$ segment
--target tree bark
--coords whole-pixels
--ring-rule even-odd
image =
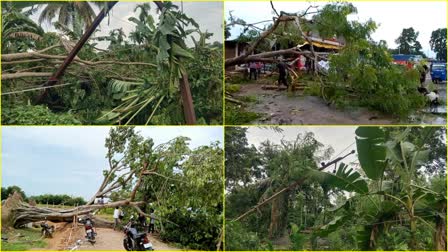
[[[434,250],[439,251],[447,251],[447,247],[446,230],[447,230],[446,225],[446,218],[442,218],[438,216],[436,216],[436,230],[434,234]],[[446,215],[446,204],[444,207],[445,211],[443,211],[445,217]]]
[[[22,72],[18,73],[12,73],[8,74],[6,73],[2,74],[1,79],[2,80],[6,80],[22,78],[33,77],[48,77],[52,75],[52,73],[50,72]]]
[[[123,206],[128,205],[133,206],[137,206],[145,204],[144,202],[132,202],[128,200],[122,200],[120,201],[104,204],[89,205],[85,205],[69,209],[55,209],[47,208],[35,207],[23,202],[17,207],[12,210],[12,222],[14,227],[19,227],[31,222],[46,220],[54,222],[72,222],[74,216],[78,216],[88,214],[96,210],[107,208],[114,208],[118,206]]]

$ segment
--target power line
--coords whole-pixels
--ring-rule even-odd
[[[19,91],[15,91],[3,93],[0,95],[9,95],[13,94],[29,92],[30,91],[43,90],[51,88],[58,87],[66,86],[75,84],[77,83],[66,83],[64,84],[57,85],[42,87],[34,88],[21,90]]]
[[[355,141],[352,143],[344,149],[342,151],[336,155],[335,154],[336,157],[339,156],[349,148],[355,144],[356,142]]]

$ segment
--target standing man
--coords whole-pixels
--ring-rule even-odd
[[[121,212],[118,206],[117,206],[114,211],[113,215],[114,221],[114,227],[113,229],[115,230],[120,222],[120,214]]]
[[[279,71],[279,75],[278,84],[280,85],[282,84],[288,87],[287,78],[287,67],[286,63],[283,62],[281,58],[280,61],[277,65],[277,67]]]
[[[156,229],[154,229],[156,217],[154,211],[154,209],[150,209],[150,221],[148,233],[152,233],[150,232],[154,233],[154,230]]]
[[[254,75],[254,80],[257,80],[257,64],[254,62],[250,62],[249,66],[250,72],[249,80],[250,80],[252,79],[252,75]]]

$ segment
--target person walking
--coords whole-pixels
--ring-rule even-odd
[[[114,209],[113,217],[114,219],[114,225],[113,230],[117,230],[115,229],[117,228],[119,223],[120,223],[120,220],[121,212],[118,206]]]
[[[156,217],[154,211],[154,209],[150,209],[150,222],[149,226],[148,233],[154,233],[155,227],[155,223]]]
[[[277,66],[279,73],[278,85],[284,84],[287,88],[288,87],[287,78],[287,66],[285,62],[281,61],[277,64]]]
[[[249,67],[249,71],[250,69],[249,74],[250,74],[249,79],[250,80],[252,79],[252,75],[254,76],[254,80],[257,80],[257,64],[254,62],[250,62]]]

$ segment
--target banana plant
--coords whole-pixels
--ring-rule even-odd
[[[182,74],[186,73],[184,60],[194,58],[185,43],[187,36],[197,31],[199,27],[197,23],[180,11],[177,11],[178,7],[169,2],[164,2],[164,7],[159,16],[159,21],[157,25],[154,25],[154,20],[143,14],[149,12],[149,5],[139,7],[141,12],[138,18],[132,17],[129,20],[137,25],[135,31],[130,34],[131,39],[139,44],[143,42],[148,50],[156,51],[155,64],[158,74],[157,78],[150,79],[146,79],[142,82],[125,82],[114,80],[110,82],[110,87],[116,97],[120,96],[121,103],[113,109],[103,114],[98,120],[101,121],[110,121],[116,123],[132,124],[133,119],[140,115],[145,114],[150,110],[149,116],[146,116],[145,125],[149,124],[162,103],[166,107],[173,106],[179,99],[179,80]],[[191,25],[195,28],[186,30],[183,28]]]
[[[436,237],[442,228],[435,229],[433,225],[428,221],[428,212],[432,213],[429,217],[435,219],[439,224],[446,220],[446,197],[443,191],[430,190],[422,181],[418,174],[418,169],[428,160],[429,146],[425,144],[435,129],[431,127],[423,128],[420,141],[413,143],[407,141],[411,128],[408,128],[395,135],[388,134],[380,127],[359,127],[356,131],[356,141],[359,161],[364,175],[347,172],[347,168],[341,164],[336,174],[318,174],[322,182],[347,191],[354,191],[358,193],[341,206],[333,211],[336,215],[334,220],[316,230],[315,235],[327,234],[342,226],[348,219],[363,225],[358,228],[358,241],[359,249],[373,249],[376,245],[376,240],[381,230],[387,230],[398,219],[409,221],[409,230],[410,236],[408,242],[409,248],[413,250],[419,249],[416,237],[417,225],[422,225],[435,233],[435,240],[441,241]]]
[[[21,51],[25,51],[31,47],[35,46],[35,42],[41,39],[44,32],[42,28],[27,16],[28,15],[17,10],[13,8],[6,12],[2,12],[2,52],[11,52],[16,50]],[[14,46],[19,48],[11,48]],[[18,47],[17,44],[22,45]]]

